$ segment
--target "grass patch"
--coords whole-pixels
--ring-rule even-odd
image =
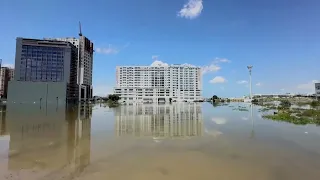
[[[270,119],[276,121],[280,121],[287,122],[295,124],[303,125],[310,124],[316,124],[312,119],[304,117],[298,117],[293,115],[289,113],[278,113],[280,114],[268,115],[264,115],[261,117],[268,119]]]
[[[315,118],[320,117],[320,111],[319,110],[309,109],[307,110],[305,110],[301,112],[301,116],[312,117],[317,117]]]
[[[310,124],[315,124],[320,125],[320,112],[319,110],[309,109],[301,109],[297,108],[295,109],[278,111],[278,114],[273,114],[263,115],[262,117],[267,119],[271,119],[271,120],[288,122],[290,123],[303,125]]]

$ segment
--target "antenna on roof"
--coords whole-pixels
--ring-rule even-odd
[[[80,32],[79,30],[79,36],[82,36],[81,23],[79,20],[79,28]]]

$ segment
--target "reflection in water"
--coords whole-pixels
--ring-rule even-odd
[[[90,162],[90,143],[92,107],[81,105],[77,107],[54,107],[40,108],[35,106],[31,106],[10,104],[7,109],[7,120],[10,133],[9,153],[8,164],[8,169],[13,171],[22,169],[37,170],[44,172],[55,170],[67,171],[71,174],[81,172]]]
[[[116,136],[124,136],[128,135],[137,137],[146,136],[152,137],[156,139],[169,138],[188,138],[194,136],[202,136],[203,132],[203,122],[201,108],[200,104],[192,103],[194,104],[183,104],[175,103],[171,105],[167,104],[157,105],[159,104],[146,105],[142,104],[134,106],[123,106],[115,110],[116,130]]]
[[[8,153],[3,145],[0,154],[0,179],[47,180],[93,180],[107,179],[120,180],[127,179],[134,180],[181,179],[185,180],[206,179],[267,180],[273,179],[290,180],[318,180],[320,176],[320,150],[318,128],[314,126],[298,126],[266,120],[256,117],[257,112],[254,106],[250,106],[250,112],[242,111],[233,111],[231,107],[223,106],[213,108],[211,104],[205,103],[199,104],[176,103],[162,105],[154,104],[150,105],[122,106],[112,109],[97,106],[93,109],[88,104],[75,107],[39,107],[9,104],[6,114],[1,116],[1,132],[8,135],[1,141],[7,145]],[[115,134],[109,132],[110,127],[115,130]],[[156,142],[163,143],[154,143],[151,138]],[[190,138],[186,141],[180,140]]]
[[[3,136],[8,134],[6,120],[6,106],[0,106],[0,136]]]
[[[226,124],[227,121],[226,118],[218,117],[213,117],[212,120],[215,124],[220,125]]]
[[[253,112],[253,108],[254,104],[250,104],[250,118],[252,122],[252,127],[251,136],[249,137],[254,138],[255,134],[254,127],[254,123]]]

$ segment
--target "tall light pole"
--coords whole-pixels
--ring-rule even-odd
[[[250,79],[249,81],[250,91],[250,99],[252,99],[252,80],[251,75],[253,66],[251,65],[247,66],[247,67],[249,71],[249,75]]]

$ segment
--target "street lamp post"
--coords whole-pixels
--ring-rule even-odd
[[[247,66],[247,67],[249,71],[249,75],[250,79],[249,79],[250,93],[250,99],[252,99],[252,77],[251,79],[252,70],[253,66],[251,65],[249,66]]]

